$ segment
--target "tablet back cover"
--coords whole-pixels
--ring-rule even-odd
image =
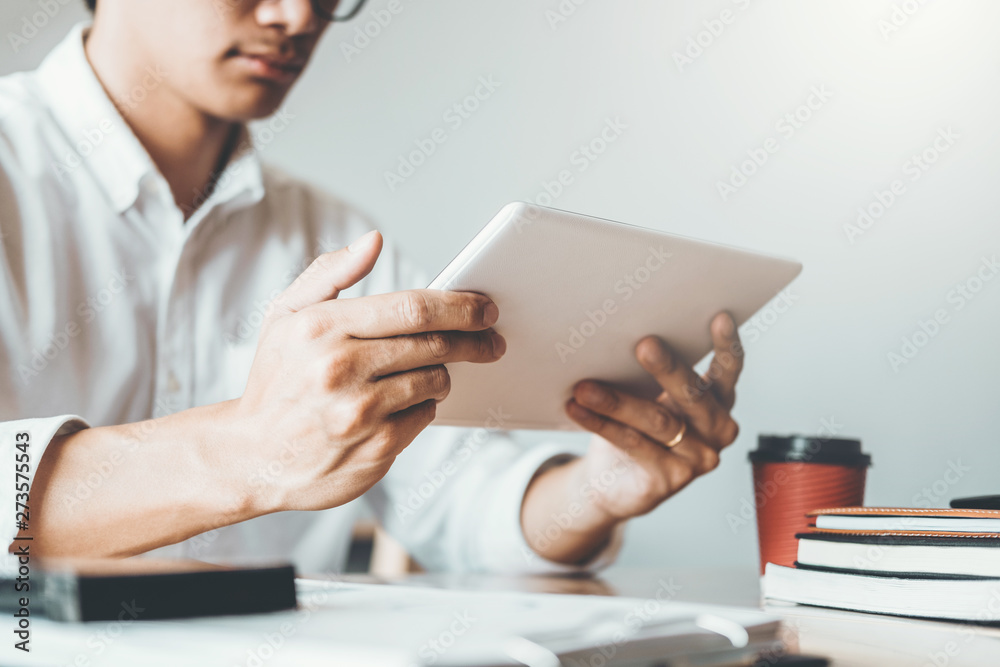
[[[692,365],[711,351],[709,324],[715,313],[728,310],[741,325],[787,285],[802,270],[799,263],[638,227],[516,202],[505,207],[431,284],[431,288],[485,293],[497,303],[501,317],[494,328],[507,339],[507,353],[493,364],[451,364],[452,391],[437,409],[436,425],[516,429],[579,429],[563,410],[575,383],[586,378],[604,380],[633,393],[652,398],[662,391],[634,358],[634,345],[649,333],[662,337]]]

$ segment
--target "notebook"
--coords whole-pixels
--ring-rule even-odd
[[[1000,533],[1000,510],[942,509],[870,507],[845,507],[811,511],[807,516],[814,521],[815,527],[821,529],[896,531],[935,531],[989,533]]]
[[[807,533],[799,534],[797,561],[802,566],[848,571],[858,571],[876,573],[892,573],[903,576],[937,575],[942,576],[987,577],[1000,577],[1000,533],[858,531],[824,530],[817,529]]]
[[[1000,578],[919,578],[827,571],[801,567],[793,568],[767,563],[762,581],[762,592],[765,598],[808,605],[901,616],[985,623],[1000,622]]]

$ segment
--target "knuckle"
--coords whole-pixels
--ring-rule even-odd
[[[451,352],[453,345],[451,337],[445,333],[439,332],[435,332],[427,335],[426,342],[428,350],[432,358],[439,359],[446,357]]]
[[[428,326],[432,318],[432,308],[426,296],[417,290],[404,293],[397,303],[398,315],[402,323],[409,328],[419,330]]]
[[[428,384],[433,393],[437,393],[450,391],[451,381],[450,374],[445,366],[441,365],[427,369],[428,380]]]
[[[461,309],[462,321],[467,327],[471,328],[482,322],[483,318],[482,314],[483,306],[474,295],[463,295]]]
[[[689,405],[693,405],[698,404],[704,401],[707,392],[700,387],[690,384],[685,384],[683,391],[684,401]]]
[[[650,415],[650,424],[652,429],[659,434],[665,434],[670,431],[676,420],[673,416],[665,407],[657,406]]]
[[[433,421],[436,416],[437,404],[436,400],[427,400],[415,406],[413,410],[414,417],[418,423],[425,426]]]
[[[298,340],[315,340],[323,336],[329,328],[329,323],[326,318],[315,312],[310,310],[306,310],[298,312],[295,317],[291,318],[291,334]]]
[[[723,423],[719,430],[719,441],[723,446],[727,446],[733,443],[739,435],[739,426],[737,422],[730,417],[728,417]]]
[[[634,429],[630,428],[626,428],[622,435],[622,446],[628,449],[634,449],[640,447],[644,441],[643,437]]]
[[[329,389],[338,387],[350,381],[353,376],[353,362],[349,354],[342,350],[338,349],[329,353],[324,364],[322,366],[322,381],[325,388]]]
[[[720,456],[718,452],[710,447],[704,447],[704,452],[701,458],[701,465],[700,467],[702,474],[715,470],[720,465]]]
[[[351,410],[354,420],[354,425],[359,426],[370,423],[375,417],[379,406],[379,401],[373,392],[365,392],[351,402]]]
[[[704,396],[706,388],[701,386],[698,382],[694,384],[686,384],[684,387],[683,392],[685,400],[689,403],[696,403],[702,400]]]
[[[490,334],[475,334],[474,354],[476,359],[486,359],[494,357],[494,349],[492,340]]]

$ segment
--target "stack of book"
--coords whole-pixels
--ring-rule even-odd
[[[881,508],[852,507],[812,511],[809,532],[800,534],[796,566],[790,568],[767,563],[762,585],[765,598],[816,606],[895,615],[992,623],[1000,622],[1000,510],[982,510]]]

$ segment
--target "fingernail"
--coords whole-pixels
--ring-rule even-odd
[[[505,353],[507,346],[506,342],[503,336],[495,332],[491,333],[491,340],[494,354],[496,357],[500,357]]]
[[[655,365],[659,361],[660,353],[660,349],[657,345],[648,342],[643,344],[638,351],[639,360],[647,366]]]
[[[349,245],[348,244],[347,250],[353,253],[367,246],[374,237],[375,229],[367,233]]]
[[[491,326],[496,323],[499,317],[499,310],[495,303],[491,302],[486,307],[484,310],[484,322],[485,326]]]
[[[606,391],[598,385],[589,383],[585,385],[584,384],[582,397],[585,403],[592,405],[599,405],[606,401],[608,397],[608,395]]]

